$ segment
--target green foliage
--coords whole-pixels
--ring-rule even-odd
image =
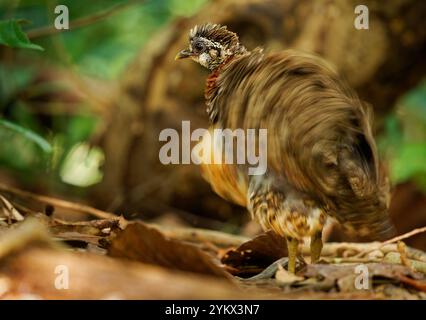
[[[399,183],[411,180],[415,181],[422,189],[426,191],[426,81],[425,81],[401,98],[396,107],[396,111],[387,118],[385,124],[385,133],[380,139],[379,147],[386,155],[390,162],[391,178],[394,183]]]
[[[150,38],[155,41],[154,34],[174,18],[178,16],[189,16],[196,12],[206,0],[149,0],[139,1],[107,0],[96,1],[78,0],[45,0],[21,0],[19,1],[0,1],[0,43],[15,48],[11,62],[0,55],[0,112],[3,123],[0,127],[0,169],[12,172],[24,181],[31,183],[31,179],[44,179],[44,183],[53,183],[57,189],[65,186],[63,182],[76,186],[85,187],[98,182],[102,176],[101,168],[104,153],[90,143],[91,137],[100,123],[98,117],[92,113],[92,106],[84,104],[75,96],[68,91],[66,83],[54,73],[62,68],[68,70],[78,78],[83,78],[87,76],[105,81],[116,81],[128,65]],[[31,42],[26,35],[33,31],[52,27],[56,16],[54,12],[55,6],[60,4],[68,6],[71,30],[57,32],[52,28],[52,33],[44,37],[30,38],[35,44]],[[73,28],[73,22],[82,19],[90,19],[103,11],[114,11],[108,17],[96,20],[81,28]],[[39,52],[32,50],[17,50],[21,48],[44,50],[41,61]],[[0,46],[0,53],[4,47]]]
[[[44,49],[40,46],[30,42],[30,41],[26,35],[21,29],[21,25],[25,20],[11,20],[4,20],[0,21],[0,44],[2,44],[10,47],[17,48],[30,49],[43,51]]]
[[[27,86],[34,77],[34,68],[28,67],[24,67],[17,65],[12,66],[4,64],[0,62],[0,113],[7,104],[16,94]]]
[[[43,46],[49,59],[55,63],[72,64],[80,73],[103,79],[112,79],[117,78],[135,55],[153,35],[160,28],[177,16],[188,16],[194,14],[207,0],[146,0],[132,4],[108,17],[81,28],[72,28],[68,31],[53,34],[48,37],[37,39],[37,42]],[[55,17],[54,11],[55,5],[60,4],[65,5],[69,8],[70,22],[95,15],[100,12],[129,1],[108,0],[96,1],[78,0],[48,1],[21,0],[18,7],[14,8],[14,16],[18,16],[31,21],[31,25],[24,26],[26,31],[52,25]],[[7,4],[0,5],[0,19],[7,8]]]
[[[52,147],[48,141],[34,131],[3,119],[0,119],[0,141],[2,141],[0,148],[0,168],[7,168],[12,171],[16,172],[22,181],[29,181],[39,173],[45,172],[49,170],[50,158],[52,154]]]
[[[5,129],[9,130],[18,134],[30,141],[34,143],[41,148],[41,150],[47,153],[51,153],[52,152],[52,148],[51,146],[45,139],[34,132],[25,128],[8,121],[3,119],[0,119],[0,130]]]
[[[399,148],[397,156],[395,156],[392,162],[392,177],[395,182],[403,182],[409,180],[414,180],[421,187],[426,191],[426,143],[405,143]]]

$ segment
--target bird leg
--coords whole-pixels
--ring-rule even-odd
[[[296,268],[296,260],[298,252],[298,243],[299,245],[298,239],[289,237],[287,237],[288,257],[288,271],[291,273],[295,274]]]
[[[323,245],[322,240],[322,230],[317,232],[311,236],[310,250],[311,256],[311,263],[315,263],[319,260],[321,253]]]

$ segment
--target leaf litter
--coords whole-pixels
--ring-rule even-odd
[[[317,264],[306,264],[301,258],[296,275],[286,272],[287,252],[284,239],[270,232],[264,233],[248,241],[240,237],[200,229],[177,231],[147,224],[141,221],[132,221],[107,213],[98,214],[107,219],[86,217],[82,222],[57,216],[62,208],[52,208],[46,212],[39,212],[0,195],[0,297],[4,299],[34,297],[45,299],[111,299],[134,299],[138,298],[167,299],[220,299],[248,299],[253,298],[298,299],[426,299],[426,272],[421,268],[426,260],[425,253],[402,244],[360,243],[325,243],[321,262]],[[54,268],[58,265],[64,265],[71,269],[73,276],[70,280],[73,290],[55,290]],[[355,283],[360,275],[355,268],[361,264],[368,270],[368,289],[357,289]],[[304,246],[302,252],[306,255],[308,251]],[[96,208],[88,210],[97,214]],[[77,204],[71,208],[80,208]]]

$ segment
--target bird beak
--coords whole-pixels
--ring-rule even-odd
[[[193,55],[193,53],[188,49],[186,49],[181,51],[175,56],[175,60],[178,60],[187,58]]]

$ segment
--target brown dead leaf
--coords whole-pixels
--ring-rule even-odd
[[[50,224],[50,228],[54,230],[56,229],[60,232],[67,232],[71,231],[94,235],[103,235],[105,229],[117,229],[119,226],[119,220],[117,216],[117,219],[101,219],[85,221],[77,222],[71,222],[65,221],[58,219],[52,219]]]
[[[236,271],[235,275],[243,276],[252,275],[257,273],[273,263],[275,261],[287,255],[287,249],[285,239],[272,232],[266,232],[244,243],[235,249],[228,250],[224,255],[221,260],[222,263]]]
[[[38,219],[48,227],[50,232],[56,239],[64,242],[73,247],[86,249],[89,244],[97,246],[100,248],[105,248],[108,244],[110,235],[120,228],[119,225],[119,219],[103,219],[75,222],[65,221],[49,217],[43,214],[34,214],[32,216]]]
[[[86,221],[78,222],[69,222],[57,219],[51,219],[48,224],[50,232],[59,238],[66,240],[70,237],[70,240],[76,240],[80,234],[83,241],[88,237],[96,237],[100,238],[109,236],[113,232],[119,229],[119,219],[103,219]]]
[[[119,217],[107,219],[101,219],[85,221],[72,222],[59,219],[52,216],[54,208],[50,205],[46,206],[44,214],[14,202],[10,202],[0,194],[0,234],[8,231],[8,229],[15,228],[26,219],[30,218],[36,220],[43,225],[49,228],[50,233],[55,236],[55,240],[61,241],[73,247],[86,249],[88,245],[97,246],[101,249],[104,249],[108,243],[108,239],[112,233],[119,228],[123,220]],[[16,208],[25,213],[25,218],[20,213]],[[102,252],[102,250],[96,250],[96,252]]]
[[[67,250],[60,246],[51,238],[45,225],[33,218],[26,220],[16,228],[10,230],[2,236],[0,243],[0,299],[154,299],[248,299],[259,298],[263,296],[243,292],[237,287],[224,279],[208,276],[169,270],[162,267],[127,261],[86,253],[78,253]],[[58,274],[57,270],[61,270],[60,274],[68,279],[64,288],[65,282],[60,282],[58,287]]]
[[[222,269],[217,262],[215,263],[213,257],[204,252],[195,245],[168,238],[156,229],[149,227],[142,223],[137,222],[135,223],[129,223],[125,229],[118,233],[116,237],[112,239],[108,252],[110,256],[115,257],[126,258],[150,264],[158,265],[172,269],[217,276],[226,278],[230,278],[229,274]]]
[[[44,248],[34,248],[30,246],[24,251],[10,257],[6,260],[0,260],[0,279],[7,279],[0,298],[7,299],[24,299],[28,297],[36,297],[40,299],[247,299],[261,297],[260,295],[250,294],[243,292],[224,279],[203,275],[176,271],[156,266],[116,259],[105,256]],[[59,290],[54,286],[58,275],[54,272],[58,266],[65,266],[69,272],[69,290]]]

